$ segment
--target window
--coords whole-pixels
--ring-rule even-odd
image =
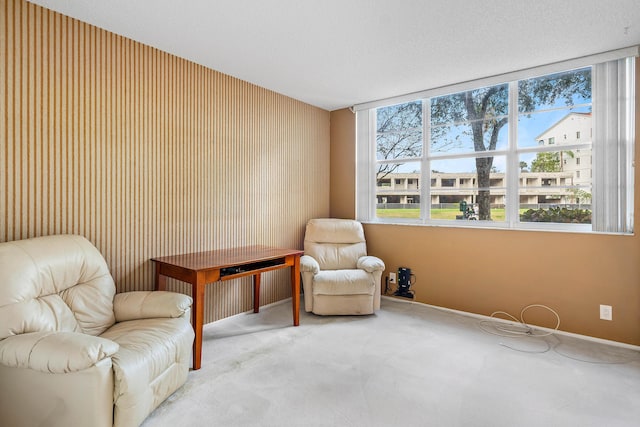
[[[358,150],[357,187],[357,218],[362,221],[486,227],[531,228],[632,233],[633,210],[633,90],[634,62],[632,58],[622,59],[535,76],[536,70],[530,71],[532,77],[522,76],[485,86],[469,84],[460,91],[427,91],[422,95],[386,105],[379,103],[371,107],[357,107]],[[409,177],[417,183],[398,189],[399,203],[413,201],[412,209],[376,203],[390,191],[382,183],[399,176]],[[599,121],[593,138],[579,138],[593,127],[603,109],[619,111],[619,118]],[[609,197],[607,190],[616,182],[623,182],[616,197]],[[553,135],[575,134],[578,138],[556,140]],[[590,162],[580,162],[581,155],[593,158],[593,168]],[[423,181],[431,182],[429,186],[420,186]],[[607,102],[617,103],[613,110]],[[617,155],[605,155],[613,149]],[[614,139],[617,144],[603,144]],[[472,215],[477,221],[468,221]]]

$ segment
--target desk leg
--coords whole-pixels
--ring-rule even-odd
[[[203,336],[204,301],[205,289],[205,283],[192,283],[193,302],[192,307],[193,329],[194,327],[195,336],[193,348],[193,369],[196,370],[200,369],[201,365],[202,346]]]
[[[159,272],[159,268],[160,267],[156,266],[155,271],[155,290],[158,291],[164,291],[166,288],[166,276],[160,274]]]
[[[254,313],[259,313],[260,301],[260,294],[261,274],[259,273],[253,275],[253,284],[254,288],[253,292],[254,304]]]
[[[294,262],[291,268],[292,299],[293,321],[294,326],[299,326],[300,294],[300,256],[295,256]]]

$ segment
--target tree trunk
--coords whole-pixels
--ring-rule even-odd
[[[507,122],[507,117],[496,121],[486,117],[488,103],[491,96],[497,91],[497,87],[492,87],[484,96],[480,104],[481,107],[479,111],[476,110],[476,105],[473,98],[472,91],[466,92],[464,98],[465,107],[467,111],[467,117],[470,122],[474,144],[474,150],[478,152],[490,150],[495,150],[498,138],[499,131]],[[476,158],[476,166],[479,190],[477,199],[479,220],[491,220],[490,173],[493,162],[493,157],[485,157],[481,158]],[[485,125],[491,130],[491,134],[488,147],[485,147],[484,137]]]
[[[478,194],[477,201],[479,209],[479,220],[491,220],[490,176],[490,171],[492,166],[493,158],[491,157],[487,157],[483,158],[476,158],[476,165],[479,189]]]

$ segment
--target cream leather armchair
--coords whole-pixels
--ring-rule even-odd
[[[311,220],[307,223],[304,244],[305,255],[301,257],[301,271],[303,283],[305,311],[321,315],[371,314],[380,307],[381,285],[381,275],[386,266],[379,258],[367,255],[366,244],[363,227],[358,221],[352,220],[323,218]]]
[[[194,335],[189,319],[191,300],[189,296],[168,292],[132,292],[116,294],[114,283],[103,257],[91,243],[81,236],[61,235],[0,243],[0,424],[8,426],[137,426],[166,398],[186,381]]]

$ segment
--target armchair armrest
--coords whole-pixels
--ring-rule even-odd
[[[374,271],[380,271],[385,269],[385,265],[382,260],[374,256],[363,256],[358,259],[357,264],[357,268],[362,269],[372,274]]]
[[[91,367],[106,358],[110,357],[119,350],[119,345],[111,340],[82,333],[47,331],[15,335],[0,341],[0,364],[14,368],[25,368],[47,373],[61,374],[84,370]]]
[[[301,272],[310,272],[316,275],[320,271],[320,267],[318,262],[312,257],[308,255],[303,255],[300,259],[300,266]]]
[[[163,291],[133,291],[116,294],[114,298],[114,311],[116,322],[152,318],[172,318],[183,317],[189,311],[192,304],[192,297],[179,293]]]

